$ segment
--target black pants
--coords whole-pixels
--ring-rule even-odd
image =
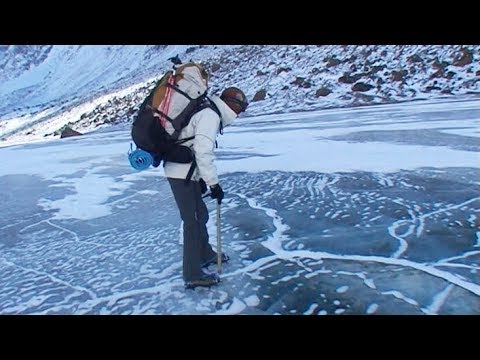
[[[209,217],[207,208],[203,200],[199,183],[196,181],[189,181],[187,185],[183,179],[178,179],[168,178],[183,223],[183,277],[185,281],[191,281],[199,279],[204,274],[200,266],[205,262],[217,256],[209,243],[209,238],[206,225],[208,221]]]

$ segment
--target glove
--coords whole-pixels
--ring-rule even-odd
[[[207,186],[205,182],[201,177],[199,180],[200,190],[201,188],[201,194],[205,194],[207,191]]]
[[[221,204],[221,202],[224,197],[224,193],[222,189],[219,184],[216,184],[210,187],[211,195],[210,195],[212,199],[217,199],[218,204]]]
[[[156,155],[152,158],[154,158],[152,165],[155,169],[156,168],[161,164],[162,158]]]

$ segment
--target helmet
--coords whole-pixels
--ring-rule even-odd
[[[220,97],[237,115],[245,111],[248,105],[248,101],[244,93],[239,89],[235,87],[230,87],[225,89],[222,93]]]

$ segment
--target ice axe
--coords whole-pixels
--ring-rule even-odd
[[[216,218],[217,228],[217,261],[218,273],[221,273],[222,269],[222,257],[221,238],[221,234],[220,213],[220,203],[217,202],[217,209],[216,214],[217,214]],[[209,193],[203,196],[201,198],[205,198],[211,195],[211,193]]]
[[[220,274],[222,270],[222,256],[221,239],[221,235],[220,214],[220,205],[217,201],[217,216],[216,220],[217,226],[217,261],[218,273]]]

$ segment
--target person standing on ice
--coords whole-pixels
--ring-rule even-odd
[[[212,105],[216,107],[220,116],[215,111],[208,107],[193,115],[188,125],[181,131],[179,139],[195,137],[181,145],[190,147],[194,153],[196,166],[190,181],[185,182],[192,164],[182,164],[167,161],[164,165],[164,171],[172,190],[183,224],[183,277],[186,288],[194,288],[198,286],[209,287],[219,282],[219,277],[215,274],[208,274],[201,270],[216,262],[217,254],[209,243],[209,237],[206,225],[209,217],[207,208],[201,196],[210,188],[212,198],[220,204],[225,195],[220,185],[214,160],[214,151],[217,133],[223,133],[223,128],[232,124],[239,114],[245,111],[248,105],[248,101],[243,91],[235,87],[229,87],[224,90],[220,97],[214,96],[210,98]],[[222,262],[226,262],[230,259],[226,254],[222,254]]]

